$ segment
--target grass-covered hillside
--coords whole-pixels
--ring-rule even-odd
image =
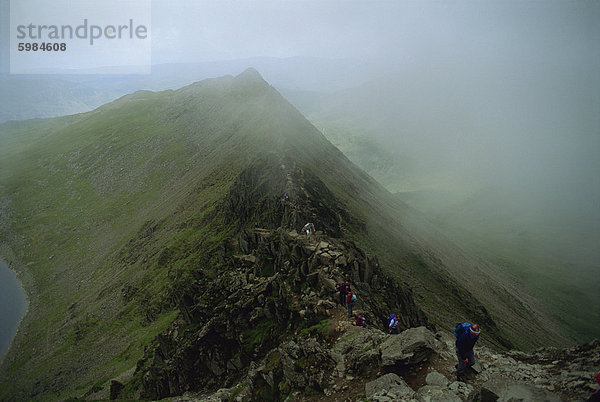
[[[478,320],[487,331],[486,341],[501,347],[517,346],[526,348],[542,344],[559,344],[566,339],[518,288],[494,275],[494,267],[458,249],[415,212],[354,165],[252,68],[237,76],[206,80],[174,91],[133,93],[88,113],[51,119],[8,122],[0,126],[0,253],[19,275],[30,298],[30,310],[0,371],[0,399],[23,398],[59,399],[92,395],[110,380],[134,371],[147,345],[179,315],[180,296],[198,281],[217,278],[224,262],[218,259],[227,240],[257,221],[266,226],[298,226],[308,219],[330,236],[349,238],[377,257],[383,270],[412,287],[416,300],[432,324],[449,331],[458,320]],[[300,207],[287,221],[273,212],[271,200],[287,190]],[[540,333],[553,334],[541,339]]]

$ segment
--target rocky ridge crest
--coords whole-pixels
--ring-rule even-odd
[[[466,383],[454,381],[454,341],[452,334],[436,331],[415,303],[408,288],[386,277],[381,271],[376,257],[368,255],[349,240],[329,238],[320,233],[311,238],[280,228],[276,230],[255,229],[242,231],[223,245],[223,271],[200,279],[188,293],[181,295],[178,304],[182,315],[147,348],[133,378],[140,382],[138,397],[155,399],[178,396],[175,400],[236,401],[263,400],[359,400],[366,398],[378,401],[507,400],[511,398],[530,400],[575,400],[584,398],[593,392],[595,371],[600,365],[600,341],[567,350],[548,348],[529,353],[513,351],[498,353],[485,346],[477,347],[478,373],[470,372]],[[350,281],[359,298],[355,310],[367,317],[368,328],[355,327],[343,307],[338,304],[334,283],[342,280]],[[402,334],[393,337],[385,332],[385,318],[392,310],[401,316]],[[123,386],[113,381],[116,391]]]
[[[215,388],[234,382],[263,357],[269,358],[277,348],[284,348],[283,356],[289,356],[292,351],[302,351],[296,361],[308,350],[325,347],[306,339],[314,336],[322,340],[330,339],[339,329],[334,328],[333,314],[341,309],[335,290],[336,281],[350,281],[361,302],[356,306],[372,323],[382,326],[389,311],[401,311],[401,328],[428,325],[426,317],[414,301],[407,286],[384,276],[376,257],[368,255],[350,240],[328,238],[319,233],[309,238],[294,231],[253,229],[242,231],[223,245],[221,270],[211,275],[199,270],[197,281],[176,301],[182,315],[165,332],[157,337],[138,365],[137,374],[141,379],[140,397],[159,398],[183,394],[184,392]],[[319,381],[297,382],[289,385],[294,388],[310,386],[322,393],[329,376],[322,374]],[[328,367],[327,361],[333,364],[334,360],[326,359],[318,364],[320,373]],[[281,397],[280,391],[272,390],[273,396]],[[311,357],[320,355],[314,352]]]

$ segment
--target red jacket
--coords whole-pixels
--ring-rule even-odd
[[[350,290],[350,293],[349,291],[346,297],[346,302],[347,304],[354,303],[351,300],[351,299],[353,295],[353,294]]]

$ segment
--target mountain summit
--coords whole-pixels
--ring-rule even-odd
[[[451,331],[455,323],[468,319],[478,322],[485,331],[485,342],[498,349],[539,346],[542,341],[557,344],[565,339],[517,287],[496,277],[493,267],[463,252],[433,229],[421,216],[394,197],[352,163],[255,71],[250,69],[241,74],[202,81],[173,91],[138,91],[88,113],[46,120],[4,123],[0,128],[0,192],[2,254],[23,279],[32,306],[0,371],[0,399],[90,397],[110,386],[109,378],[126,386],[121,396],[161,397],[191,390],[207,390],[228,384],[285,342],[322,330],[338,311],[330,281],[350,281],[365,304],[359,306],[376,328],[390,311],[402,315],[405,328],[421,326]],[[306,222],[314,222],[319,237],[307,239],[297,234]],[[256,225],[265,230],[247,232]]]
[[[260,74],[255,68],[250,67],[245,70],[236,77],[236,80],[240,81],[255,82],[259,82],[264,83],[268,85],[261,75]]]

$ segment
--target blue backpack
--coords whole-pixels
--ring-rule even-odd
[[[460,323],[455,326],[454,334],[455,338],[457,338],[471,327],[471,324],[467,322],[462,322],[464,323]]]

